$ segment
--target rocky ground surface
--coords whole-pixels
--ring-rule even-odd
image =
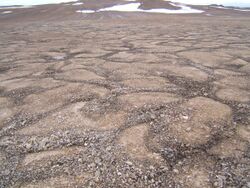
[[[79,19],[73,19],[65,21],[54,21],[43,19],[32,21],[17,21],[22,17],[0,18],[0,173],[0,187],[54,187],[188,187],[192,188],[211,187],[250,187],[250,29],[250,18],[243,13],[239,16],[222,15],[213,17],[205,15],[171,15],[136,13],[99,13],[90,15],[81,15]]]

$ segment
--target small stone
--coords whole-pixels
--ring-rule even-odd
[[[28,143],[25,145],[26,150],[27,148],[29,151],[32,147],[32,145]]]
[[[179,160],[178,165],[182,165],[183,164],[181,160],[180,162]]]
[[[92,163],[88,166],[91,167],[95,167],[96,166],[95,163]]]
[[[22,127],[24,124],[25,126],[26,120],[22,121],[21,123]]]
[[[110,146],[109,145],[106,149],[106,151],[111,151],[112,147]]]
[[[250,186],[250,182],[247,182],[247,187],[249,188]]]
[[[149,169],[150,168],[152,170],[154,170],[154,166],[150,165]]]
[[[177,174],[179,173],[179,170],[177,169],[173,169],[173,172]]]
[[[219,185],[218,182],[214,182],[214,186],[217,187]]]
[[[156,116],[153,114],[151,114],[151,118],[154,119],[156,119]]]
[[[127,163],[130,167],[131,166],[134,164],[130,161],[126,161],[126,165]]]
[[[96,164],[100,164],[101,163],[101,159],[100,158],[96,158],[95,161]]]
[[[39,144],[40,148],[42,149],[46,149],[47,147],[48,142],[49,144],[49,139],[47,138],[45,138],[41,140]]]
[[[101,172],[99,170],[95,172],[95,176],[99,178],[101,174]]]
[[[58,60],[62,60],[66,57],[64,56],[54,56],[53,59]]]
[[[10,174],[10,170],[6,170],[2,172],[4,173],[2,174],[6,175],[9,175]]]
[[[187,115],[183,115],[182,117],[184,120],[188,120],[189,117]]]

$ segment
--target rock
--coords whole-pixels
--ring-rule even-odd
[[[173,172],[177,174],[179,173],[179,170],[177,169],[173,169]]]
[[[124,162],[130,166],[132,166],[134,164],[130,161],[129,161]]]
[[[106,149],[106,151],[111,151],[112,147],[110,146],[109,145]]]

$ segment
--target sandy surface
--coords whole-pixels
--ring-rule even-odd
[[[92,0],[80,5],[48,5],[25,9],[11,9],[12,13],[1,14],[9,9],[0,10],[0,167],[0,187],[119,187],[178,187],[182,188],[221,187],[250,187],[250,155],[249,151],[250,131],[250,12],[219,9],[203,6],[191,6],[206,11],[201,14],[176,15],[143,13],[103,12],[88,14],[75,13],[81,9],[98,9],[124,2],[108,0],[98,1]],[[170,4],[156,2],[145,2],[142,8],[171,8]]]

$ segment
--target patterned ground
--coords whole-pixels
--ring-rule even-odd
[[[154,187],[250,187],[250,180],[250,103],[250,26],[249,17],[220,17],[216,18],[192,16],[157,16],[157,21],[147,20],[145,15],[140,18],[138,13],[135,18],[111,19],[108,13],[105,20],[105,13],[102,17],[86,16],[84,20],[57,22],[27,22],[2,25],[0,36],[0,164],[0,187]]]

